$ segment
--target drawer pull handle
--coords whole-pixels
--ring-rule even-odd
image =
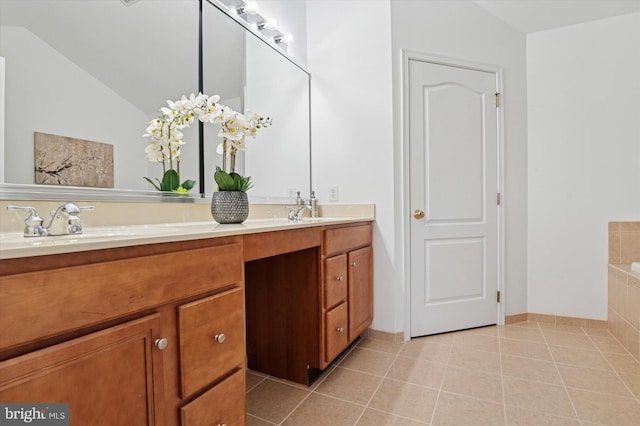
[[[343,327],[338,327],[337,330],[339,333],[343,333],[344,330]]]
[[[225,423],[220,423],[216,426],[227,426],[227,424]]]
[[[223,335],[222,333],[220,334],[216,334],[214,338],[217,343],[221,344],[225,341],[226,337],[224,333]]]
[[[155,346],[160,350],[165,350],[168,345],[168,339],[165,338],[155,339]]]
[[[344,278],[341,276],[337,276],[336,279],[338,281],[343,281]]]

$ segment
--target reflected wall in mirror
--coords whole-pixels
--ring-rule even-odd
[[[311,188],[310,157],[309,74],[256,35],[248,31],[213,4],[205,3],[203,10],[203,81],[205,93],[215,93],[221,96],[220,102],[236,110],[254,112],[273,118],[273,126],[259,130],[256,138],[247,138],[247,150],[241,153],[238,170],[242,174],[250,175],[255,185],[249,194],[254,197],[288,198],[297,190],[307,197]],[[214,150],[220,141],[215,127],[204,126],[205,149],[205,192],[209,193],[215,191],[215,182],[209,178],[221,160]],[[231,40],[229,45],[221,46],[219,40]]]
[[[142,177],[162,178],[162,166],[158,163],[150,163],[144,151],[149,139],[142,137],[149,122],[167,102],[199,90],[199,0],[138,0],[127,4],[121,0],[0,0],[0,57],[5,59],[5,125],[2,130],[4,137],[4,182],[0,174],[0,184],[34,184],[34,131],[113,145],[114,167],[114,190],[154,191]],[[222,3],[203,0],[203,92],[209,95],[219,94],[222,102],[239,111],[251,110],[274,117],[274,124],[249,141],[250,147],[246,158],[240,158],[241,172],[253,177],[256,186],[248,193],[252,197],[289,197],[292,187],[306,194],[310,189],[309,74],[248,29]],[[207,194],[214,191],[213,169],[222,162],[214,150],[219,142],[217,125],[206,125],[202,153],[199,148],[199,126],[195,121],[184,133],[181,155],[181,179],[198,179],[203,172],[203,182],[197,182],[192,194],[203,184]]]
[[[148,140],[142,137],[147,123],[169,99],[174,99],[198,90],[198,34],[199,0],[139,1],[128,6],[119,0],[96,1],[42,0],[0,0],[0,55],[6,60],[5,127],[5,183],[34,184],[34,131],[114,145],[114,185],[116,189],[153,190],[142,176],[162,177],[162,169],[160,163],[150,163],[144,151]],[[183,139],[188,144],[182,149],[181,177],[198,179],[198,126],[190,126]]]

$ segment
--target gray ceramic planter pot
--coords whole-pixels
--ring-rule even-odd
[[[249,207],[248,198],[246,192],[236,191],[218,191],[213,193],[211,205],[211,213],[214,220],[222,224],[235,224],[244,222],[247,218],[249,213]]]

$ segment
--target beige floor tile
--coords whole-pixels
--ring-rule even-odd
[[[564,382],[565,386],[628,398],[633,397],[625,385],[620,379],[616,373],[612,371],[593,369],[562,364],[558,364],[558,368],[561,376]]]
[[[280,423],[291,413],[294,408],[304,400],[308,396],[310,392],[302,389],[269,379],[268,378],[247,393],[247,413],[262,419],[275,423]]]
[[[348,368],[380,376],[384,376],[390,366],[395,358],[395,355],[356,347],[338,364],[341,367]]]
[[[592,350],[596,350],[596,347],[589,336],[585,334],[579,334],[567,332],[554,331],[550,331],[543,329],[543,334],[547,344],[550,345],[571,347],[575,348]]]
[[[397,380],[439,389],[442,381],[447,364],[435,363],[425,360],[402,357],[398,357],[392,365],[386,377]]]
[[[626,355],[627,351],[621,343],[611,335],[607,336],[592,336],[591,338],[596,346],[600,351],[604,352],[621,353]]]
[[[449,361],[449,365],[461,368],[493,373],[500,373],[500,357],[499,353],[481,351],[453,346]]]
[[[540,327],[543,333],[548,332],[562,332],[576,334],[585,334],[583,327],[572,325],[561,324],[543,323],[539,323]]]
[[[576,418],[561,417],[535,411],[527,410],[516,407],[506,407],[506,422],[507,426],[580,426],[580,421]]]
[[[493,426],[504,425],[504,410],[502,404],[488,401],[480,400],[446,392],[441,392],[437,403],[432,425],[437,426],[467,426],[471,425],[478,426]]]
[[[412,358],[418,358],[434,362],[443,363],[447,363],[451,349],[451,340],[447,343],[431,343],[427,341],[416,339],[412,339],[411,341],[407,342],[400,352],[400,356]]]
[[[446,344],[451,344],[453,340],[456,333],[452,332],[453,333],[444,333],[426,336],[418,337],[411,339],[411,341],[425,342],[429,343]]]
[[[501,403],[503,402],[502,379],[499,374],[485,373],[450,366],[447,368],[441,390],[476,398]]]
[[[636,399],[623,398],[595,393],[577,389],[570,388],[569,391],[571,398],[581,420],[617,426],[638,426],[640,418],[640,404]]]
[[[277,425],[277,423],[268,422],[268,421],[249,415],[247,415],[246,420],[246,425],[249,426],[266,426]]]
[[[500,348],[498,335],[492,335],[473,333],[461,333],[456,335],[453,341],[453,347],[461,347],[465,348],[491,352],[499,352]]]
[[[382,377],[338,367],[316,388],[316,392],[358,404],[366,405],[376,390],[382,380]]]
[[[385,379],[371,401],[369,407],[382,411],[415,420],[429,423],[434,409],[438,391],[429,388],[393,380]]]
[[[610,370],[611,368],[603,356],[597,351],[558,346],[551,346],[549,347],[555,362],[591,368]]]
[[[297,425],[302,426],[354,426],[364,409],[364,407],[333,398],[313,393],[281,424],[293,426]]]
[[[521,340],[532,341],[540,343],[544,343],[544,339],[541,332],[538,328],[522,327],[508,325],[500,329],[500,336],[503,337],[512,339]]]
[[[261,373],[258,373],[247,370],[246,373],[246,390],[247,392],[252,389],[264,380],[265,380],[267,376]]]
[[[501,338],[500,345],[501,353],[504,355],[511,355],[532,358],[548,361],[552,360],[547,344],[542,343],[532,342],[505,338]]]
[[[550,361],[539,360],[531,358],[526,358],[507,355],[502,355],[502,373],[506,376],[511,376],[525,379],[553,384],[561,385],[562,381],[554,363]]]
[[[607,328],[585,328],[583,329],[585,333],[591,336],[608,337],[613,337],[613,336],[609,331]]]
[[[607,360],[619,374],[640,374],[640,363],[636,360],[629,354],[604,353],[604,355]]]
[[[564,387],[545,383],[541,383],[512,377],[505,376],[503,380],[504,388],[505,400],[507,407],[519,407],[525,409],[571,418],[576,416],[566,391]]]
[[[629,374],[621,373],[620,376],[625,384],[638,400],[640,400],[640,375],[634,374]]]
[[[418,426],[428,424],[424,422],[420,422],[405,418],[368,408],[365,411],[357,423],[358,426]]]
[[[358,343],[357,347],[365,349],[375,350],[392,354],[398,354],[403,347],[404,346],[404,342],[399,343],[389,342],[374,339],[364,338]]]

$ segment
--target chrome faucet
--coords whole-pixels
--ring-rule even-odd
[[[88,206],[78,207],[75,203],[69,202],[65,202],[54,211],[51,211],[51,219],[48,226],[44,226],[44,220],[39,215],[36,209],[32,207],[12,206],[7,206],[7,210],[20,211],[29,211],[30,215],[25,220],[24,236],[29,237],[34,237],[52,235],[70,235],[83,233],[79,215],[82,210],[93,210],[94,206]]]
[[[24,237],[31,237],[44,236],[48,235],[48,229],[45,227],[43,225],[44,220],[40,217],[36,209],[32,207],[26,207],[10,205],[7,206],[7,210],[16,211],[29,211],[30,213],[28,217],[25,220]]]
[[[318,217],[317,203],[317,199],[315,196],[315,191],[311,191],[311,195],[309,199],[303,199],[300,195],[300,191],[297,192],[296,203],[298,205],[302,205],[307,207],[311,213],[311,217],[314,218]],[[298,218],[301,219],[301,217]]]
[[[50,212],[52,217],[48,226],[49,235],[59,235],[78,234],[82,233],[82,227],[79,215],[82,210],[94,210],[93,206],[78,207],[75,203],[69,202],[65,202],[54,211]]]
[[[291,207],[287,207],[288,211],[289,209],[288,216],[288,220],[291,222],[297,222],[303,219],[302,213],[304,209],[309,209],[307,210],[312,211],[312,207],[310,205],[304,204],[299,207],[295,209]]]

